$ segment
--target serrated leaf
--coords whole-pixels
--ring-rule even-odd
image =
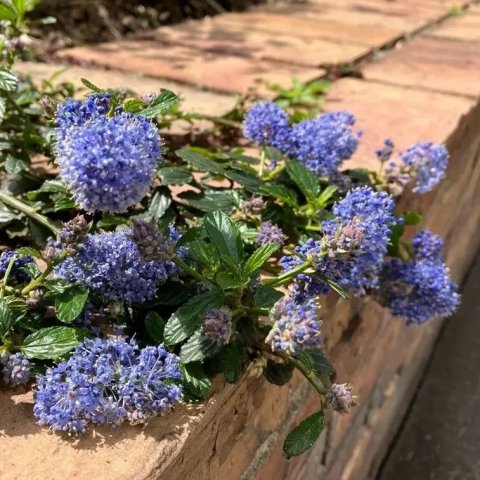
[[[11,296],[7,296],[6,298],[5,296],[5,301],[9,309],[13,312],[20,312],[24,313],[26,311],[27,305],[26,301],[23,298]]]
[[[237,346],[233,345],[225,345],[220,352],[218,357],[221,365],[221,370],[224,374],[225,378],[228,383],[235,383],[239,380],[242,370],[242,356]]]
[[[185,200],[191,206],[206,213],[219,210],[228,212],[231,211],[236,204],[234,194],[232,191],[218,191],[208,190],[202,193],[196,193],[191,191],[183,192],[178,195],[181,199]]]
[[[262,191],[270,195],[283,202],[287,205],[294,207],[298,207],[298,200],[297,196],[294,191],[282,185],[276,184],[266,184],[261,187],[261,191]]]
[[[320,187],[318,178],[309,170],[298,162],[291,160],[287,162],[286,169],[290,177],[297,185],[309,202],[314,203],[320,192]]]
[[[164,331],[166,323],[161,317],[160,315],[155,312],[148,312],[145,319],[145,328],[148,334],[155,342],[160,343],[164,342]]]
[[[317,198],[317,206],[319,209],[323,208],[327,205],[329,201],[337,191],[338,187],[333,185],[329,185],[323,190]]]
[[[0,90],[8,92],[12,92],[16,90],[18,86],[18,79],[17,75],[12,72],[7,70],[1,69],[0,72]]]
[[[226,172],[222,165],[212,160],[207,157],[196,152],[191,149],[187,148],[183,148],[176,151],[176,155],[186,162],[193,166],[197,170],[201,172],[206,172],[216,174],[225,174]]]
[[[146,118],[154,118],[160,115],[168,113],[179,103],[179,97],[174,93],[166,89],[162,89],[160,93],[150,105],[150,106],[142,110],[134,113],[137,115],[142,116]]]
[[[271,258],[272,254],[279,249],[279,245],[274,243],[270,243],[263,245],[256,250],[254,252],[248,259],[245,265],[246,274],[250,276],[254,274],[264,265],[267,260]]]
[[[185,168],[179,167],[166,167],[158,170],[158,175],[162,181],[162,185],[180,185],[188,183],[193,179],[191,172]]]
[[[71,323],[81,314],[87,301],[89,293],[88,289],[80,285],[74,285],[74,286],[57,295],[55,299],[55,308],[58,319],[65,323]]]
[[[230,257],[235,263],[239,264],[243,259],[244,254],[242,238],[240,232],[236,226],[232,221],[224,212],[216,212],[208,213],[204,218],[204,226],[208,236],[221,256],[224,255]]]
[[[19,255],[28,255],[33,257],[36,258],[42,259],[43,257],[42,253],[35,249],[31,247],[22,247],[18,249],[17,248],[16,253]]]
[[[0,303],[0,338],[3,338],[9,331],[13,324],[14,320],[13,313],[5,300],[1,298]]]
[[[44,359],[53,359],[61,356],[69,352],[85,338],[85,332],[71,327],[49,327],[37,331],[26,337],[20,350],[27,358]]]
[[[165,326],[164,337],[165,341],[169,346],[180,342],[184,340],[194,333],[201,326],[201,316],[207,312],[210,308],[219,308],[222,304],[222,298],[217,292],[205,292],[191,298],[172,315]]]
[[[323,412],[316,412],[304,420],[288,434],[283,446],[283,449],[288,458],[302,454],[311,448],[320,435],[324,428],[324,417]]]
[[[5,162],[5,169],[8,173],[13,174],[17,174],[21,172],[26,170],[29,166],[29,161],[23,158],[16,157],[12,155],[8,155]]]
[[[202,361],[207,358],[213,357],[219,351],[221,347],[218,343],[211,340],[204,336],[202,331],[198,331],[181,347],[180,354],[180,359],[185,364],[198,361]]]
[[[230,179],[242,186],[247,190],[253,192],[257,192],[261,185],[261,180],[254,175],[244,172],[232,170],[226,170],[226,176]]]
[[[329,376],[333,374],[334,370],[331,364],[322,351],[320,350],[306,349],[308,350],[302,350],[297,357],[298,362],[299,361],[308,368],[312,370],[318,374],[325,374]]]
[[[6,100],[5,98],[0,96],[0,124],[1,124],[4,118],[6,110]]]
[[[254,306],[261,308],[271,308],[275,303],[281,299],[284,295],[283,293],[270,286],[266,285],[261,285],[255,290],[254,299]]]
[[[187,401],[191,401],[195,402],[202,401],[207,397],[211,387],[211,382],[209,378],[206,374],[201,363],[196,362],[185,364],[181,364],[180,368],[182,373],[182,384],[184,388],[184,397]]]
[[[263,373],[264,376],[268,382],[278,386],[282,386],[288,383],[292,377],[294,368],[292,366],[268,360],[267,365]]]
[[[169,207],[171,203],[171,198],[167,195],[161,191],[157,191],[151,200],[150,205],[148,210],[149,216],[157,220],[163,216]]]
[[[146,107],[146,103],[143,101],[139,99],[133,98],[128,98],[130,99],[126,99],[123,103],[123,108],[126,112],[131,113],[135,113],[139,112]]]

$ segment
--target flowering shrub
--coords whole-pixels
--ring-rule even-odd
[[[432,190],[444,176],[448,158],[445,147],[428,143],[417,143],[393,160],[394,146],[390,139],[377,152],[379,171],[340,170],[354,153],[361,138],[352,114],[340,111],[298,121],[275,103],[256,103],[247,114],[243,124],[246,137],[259,147],[258,159],[238,149],[211,150],[194,146],[163,152],[159,129],[166,115],[178,113],[178,98],[169,90],[137,99],[113,90],[104,91],[84,81],[93,91],[83,101],[66,99],[56,107],[52,153],[59,171],[55,178],[38,177],[32,189],[0,192],[3,210],[28,230],[32,242],[0,254],[0,366],[4,382],[13,387],[32,381],[34,392],[34,413],[39,423],[56,431],[81,434],[92,424],[146,423],[155,415],[164,415],[180,402],[199,402],[208,397],[213,372],[223,374],[228,382],[237,382],[251,361],[262,366],[265,379],[280,386],[288,382],[295,367],[303,374],[322,399],[322,409],[298,425],[287,438],[284,449],[288,456],[298,455],[315,442],[322,429],[325,408],[346,414],[357,404],[351,384],[331,384],[334,370],[322,352],[322,325],[319,295],[373,296],[410,326],[453,313],[459,304],[457,289],[441,256],[442,240],[430,232],[421,230],[410,243],[403,230],[422,221],[417,213],[396,211],[395,197],[408,187],[420,195]]]

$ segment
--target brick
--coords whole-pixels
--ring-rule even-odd
[[[264,82],[275,83],[289,87],[294,76],[302,81],[309,81],[322,76],[325,72],[320,69],[310,69],[276,64],[269,62],[211,52],[203,52],[185,47],[166,45],[158,42],[146,40],[127,40],[98,45],[94,47],[79,47],[58,52],[58,58],[84,63],[131,72],[139,73],[149,76],[187,83],[222,92],[242,94],[250,87],[256,86],[260,87]]]
[[[477,97],[480,93],[480,58],[478,54],[480,50],[480,44],[436,37],[420,36],[409,41],[401,48],[390,51],[377,62],[366,66],[361,72],[365,79],[405,86],[423,88],[436,91]]]
[[[274,34],[244,27],[243,25],[231,24],[227,25],[207,19],[203,21],[191,21],[171,27],[162,27],[151,33],[147,34],[144,38],[152,38],[169,44],[180,45],[202,50],[225,52],[230,54],[256,58],[260,60],[270,60],[306,66],[313,66],[350,63],[368,53],[369,49],[364,46],[345,43],[338,43],[318,38],[310,38],[285,34]]]
[[[429,30],[429,35],[436,37],[446,38],[460,40],[469,42],[473,41],[476,42],[480,42],[480,14],[478,8],[475,13],[471,13],[468,11],[463,15],[449,19],[430,31]]]
[[[408,147],[416,142],[428,140],[442,142],[454,131],[460,119],[476,103],[471,99],[422,90],[418,90],[349,78],[345,78],[334,83],[333,87],[327,94],[325,107],[327,111],[347,110],[356,115],[358,128],[363,129],[364,133],[360,147],[353,159],[344,163],[345,168],[361,166],[373,168],[379,168],[373,151],[383,144],[384,139],[392,138],[399,149]]]
[[[226,29],[230,25],[240,25],[246,30],[250,29],[277,34],[282,34],[286,32],[294,32],[295,36],[310,38],[321,38],[341,43],[347,43],[357,45],[363,45],[371,48],[378,47],[395,39],[402,35],[401,30],[384,26],[375,27],[358,24],[349,24],[347,13],[343,19],[331,20],[314,19],[295,17],[291,15],[283,15],[266,12],[249,12],[241,14],[226,14],[215,18],[211,21],[216,25],[223,25]]]

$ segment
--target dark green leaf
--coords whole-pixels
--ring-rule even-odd
[[[289,433],[284,443],[283,449],[287,457],[288,458],[302,454],[312,447],[315,442],[324,428],[324,417],[323,412],[316,412],[304,420]]]
[[[261,182],[259,178],[254,175],[247,173],[233,170],[229,170],[225,173],[227,177],[245,188],[245,189],[256,193],[261,185]]]
[[[210,212],[219,210],[224,211],[231,211],[236,204],[234,192],[230,191],[220,191],[208,190],[203,193],[197,193],[190,191],[183,192],[179,194],[179,198],[187,201],[189,205],[204,212]]]
[[[134,98],[129,98],[124,101],[123,106],[123,107],[126,112],[132,113],[136,113],[140,111],[146,107],[146,103],[144,101]]]
[[[196,240],[189,243],[188,252],[196,261],[206,266],[211,266],[216,264],[219,259],[218,254],[214,245],[200,240]]]
[[[202,331],[197,331],[182,347],[180,351],[180,359],[184,364],[203,360],[213,356],[220,350],[220,345],[216,342],[214,342],[204,336]]]
[[[263,373],[267,381],[273,384],[278,386],[282,386],[288,383],[292,377],[294,368],[289,365],[275,362],[271,360],[268,360],[267,365]]]
[[[419,224],[422,220],[422,215],[418,213],[410,211],[403,213],[403,218],[405,226],[406,225],[415,225]]]
[[[180,342],[184,340],[194,333],[201,326],[201,316],[207,312],[210,308],[219,308],[222,304],[222,298],[217,292],[205,292],[191,298],[172,315],[165,326],[164,337],[166,343],[172,345]]]
[[[320,350],[306,349],[308,350],[302,350],[296,359],[308,368],[312,370],[318,374],[324,374],[330,376],[333,374],[334,370],[331,364],[322,351]]]
[[[182,384],[184,388],[184,397],[187,401],[196,402],[203,401],[207,396],[211,387],[211,381],[205,373],[202,364],[198,362],[193,362],[186,364],[181,364],[182,380]]]
[[[6,298],[5,296],[5,301],[8,306],[9,309],[13,312],[25,312],[27,307],[27,303],[26,302],[23,298],[11,296],[7,296]],[[1,331],[1,326],[0,329]]]
[[[8,333],[14,322],[13,312],[12,311],[5,300],[1,299],[0,302],[0,338],[2,338]]]
[[[42,259],[43,257],[42,253],[35,249],[31,247],[22,247],[18,249],[17,248],[16,253],[19,255],[28,255],[33,257],[36,258]]]
[[[287,172],[292,180],[294,181],[305,196],[309,202],[314,202],[320,193],[320,188],[318,178],[308,169],[296,161],[291,160],[287,162]]]
[[[279,291],[274,288],[267,285],[262,285],[255,290],[254,299],[254,305],[259,308],[270,308],[279,300],[283,297],[283,293]]]
[[[73,322],[82,312],[87,301],[89,293],[88,289],[80,285],[75,285],[56,296],[55,301],[55,307],[57,316],[60,321],[67,323]]]
[[[167,210],[171,203],[171,200],[169,196],[165,194],[158,190],[154,195],[150,203],[148,212],[151,217],[157,220],[163,216]]]
[[[191,172],[185,168],[179,167],[166,167],[158,170],[158,174],[161,179],[163,185],[180,185],[188,183],[193,179]]]
[[[243,244],[240,232],[236,226],[225,213],[216,211],[208,214],[204,217],[204,226],[208,236],[217,249],[220,255],[224,255],[229,257],[238,264],[243,260]]]
[[[188,244],[193,241],[196,240],[201,239],[204,234],[204,230],[203,227],[192,227],[187,230],[187,232],[183,233],[181,237],[176,244],[177,248],[178,247]]]
[[[53,359],[65,354],[70,351],[83,340],[85,336],[84,331],[69,327],[49,327],[37,331],[26,337],[20,351],[28,358],[43,359]]]
[[[102,89],[98,87],[88,80],[84,78],[82,78],[80,79],[83,85],[89,89],[97,93],[102,92]]]
[[[6,70],[0,69],[0,90],[8,92],[12,92],[16,90],[18,85],[18,77],[13,72]]]
[[[154,118],[160,115],[169,113],[179,103],[179,97],[174,93],[166,89],[162,89],[159,95],[152,102],[149,107],[145,109],[135,113],[136,114],[148,118]]]
[[[120,225],[124,225],[128,223],[128,217],[118,216],[116,215],[104,214],[102,218],[96,223],[97,227],[102,228],[112,226]]]
[[[155,342],[160,343],[164,342],[164,331],[166,323],[156,312],[148,312],[148,313],[145,319],[145,327],[148,334]]]
[[[256,273],[272,255],[275,251],[279,249],[279,244],[269,243],[258,248],[248,259],[245,265],[246,274],[250,276]]]
[[[228,383],[235,383],[239,380],[242,370],[242,356],[240,351],[237,346],[233,345],[227,345],[219,352],[219,357],[221,368]]]
[[[286,204],[293,207],[298,207],[298,201],[297,196],[294,191],[282,185],[276,184],[266,184],[261,186],[261,190],[266,193],[272,196],[276,199],[280,200]]]
[[[226,174],[225,170],[222,165],[212,160],[207,157],[196,152],[191,149],[187,148],[183,148],[175,152],[181,159],[193,166],[197,170],[201,172],[207,172],[215,174]]]
[[[319,209],[323,208],[327,205],[329,201],[337,191],[338,187],[333,185],[329,185],[323,190],[317,198],[317,206]]]

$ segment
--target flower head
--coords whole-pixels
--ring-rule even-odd
[[[437,260],[441,258],[440,254],[443,247],[443,241],[441,237],[427,230],[421,230],[414,236],[412,240],[412,244],[414,248],[415,253],[415,257],[419,259],[424,259]]]
[[[353,396],[352,395],[352,386],[348,384],[332,384],[329,391],[327,395],[327,407],[332,409],[342,414],[348,414],[351,408],[357,405]]]
[[[86,238],[88,231],[88,223],[83,215],[78,215],[65,224],[64,228],[58,233],[59,240],[65,251],[69,255],[75,255],[78,251],[80,245]]]
[[[90,235],[80,247],[77,255],[68,258],[57,267],[55,271],[58,277],[62,277],[72,282],[79,282],[107,300],[119,301],[129,303],[139,303],[151,299],[155,296],[158,285],[164,282],[177,271],[175,264],[170,261],[147,261],[143,259],[135,242],[130,239],[132,233],[129,228],[119,232]]]
[[[272,102],[262,102],[254,105],[247,114],[244,121],[244,133],[246,138],[262,146],[270,146],[278,149],[284,151],[289,142],[290,126],[289,128],[288,116],[284,110],[276,104]]]
[[[83,116],[75,117],[77,124],[73,124],[67,128],[60,128],[55,149],[61,177],[69,187],[78,205],[88,211],[123,212],[143,198],[150,186],[153,176],[153,170],[160,157],[161,141],[156,127],[145,118],[125,113],[120,113],[115,116],[94,115],[84,120]]]
[[[259,245],[264,245],[270,243],[274,243],[279,245],[279,246],[283,245],[288,238],[283,232],[281,228],[269,221],[261,223],[260,228],[255,241]]]
[[[117,425],[125,421],[132,423],[146,423],[152,416],[165,414],[181,399],[181,388],[178,384],[181,377],[178,357],[166,351],[163,346],[139,348],[135,341],[121,338],[100,339],[86,340],[78,346],[68,361],[60,363],[56,367],[47,369],[46,374],[37,376],[37,389],[35,393],[34,413],[38,420],[39,424],[47,426],[56,431],[65,431],[72,434],[83,433],[88,424],[100,424]]]
[[[15,252],[16,251],[8,250],[3,252],[0,256],[0,280],[3,280],[9,264],[13,257],[16,256],[16,259],[14,261],[13,266],[8,279],[8,282],[13,285],[17,284],[24,283],[30,280],[30,275],[25,268],[28,264],[34,263],[34,259],[28,255],[20,255]]]
[[[0,362],[3,366],[3,376],[5,383],[15,386],[27,383],[30,377],[31,365],[28,359],[23,354],[19,353],[11,354],[7,353],[0,356]]]
[[[330,112],[310,120],[305,120],[296,124],[292,128],[290,150],[286,153],[292,158],[297,160],[310,170],[320,177],[328,177],[337,173],[340,166],[343,161],[351,158],[359,143],[360,134],[352,129],[355,122],[354,116],[347,112]]]
[[[275,304],[272,310],[271,314],[274,324],[265,341],[271,345],[272,351],[282,350],[293,355],[298,354],[301,350],[305,349],[318,347],[321,343],[321,322],[318,317],[318,311],[319,307],[315,300],[310,299],[302,303],[298,302],[293,299],[282,299]]]
[[[261,213],[265,208],[265,203],[262,197],[253,197],[243,203],[242,207],[246,213],[253,215],[257,215]]]
[[[226,307],[216,309],[212,309],[207,312],[203,318],[202,323],[202,329],[206,337],[220,345],[224,345],[228,343],[231,334],[232,322],[232,313],[230,309]]]

